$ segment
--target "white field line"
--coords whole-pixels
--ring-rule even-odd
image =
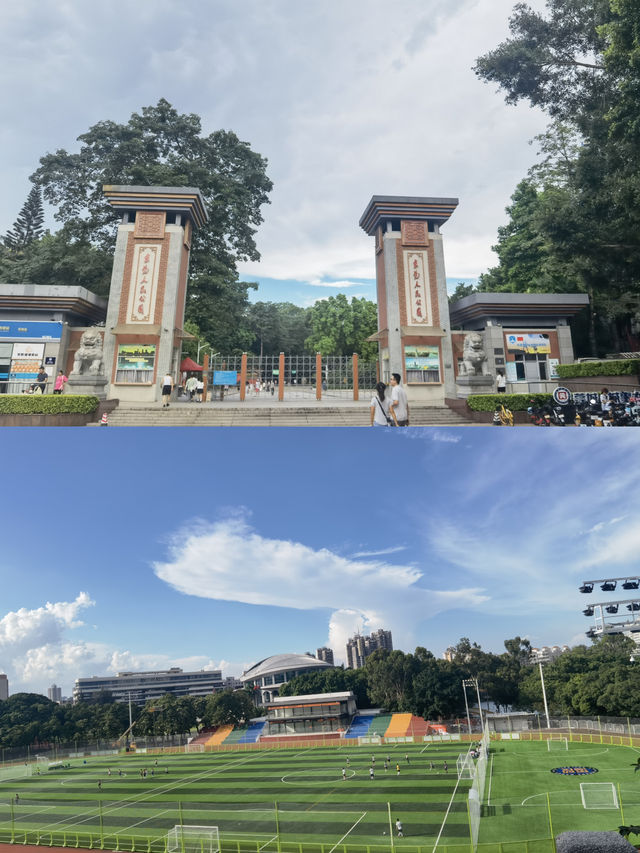
[[[220,767],[203,772],[184,779],[180,782],[170,785],[161,786],[148,793],[137,798],[125,799],[115,802],[114,806],[105,810],[102,815],[110,815],[121,809],[139,804],[155,796],[159,793],[168,793],[190,784],[194,781],[214,775],[239,764],[244,764],[259,757],[262,753],[259,753],[255,756],[242,760],[236,760],[228,763]],[[98,809],[84,811],[86,818],[73,825],[79,825],[94,819]],[[42,829],[42,832],[50,832],[52,828],[66,823],[64,818]]]
[[[492,776],[493,764],[494,760],[494,756],[492,753],[490,764],[489,781],[489,785],[487,797],[487,805],[490,805],[491,792]]]
[[[37,814],[41,814],[46,811],[52,811],[56,806],[33,806],[23,815],[19,815],[14,810],[14,823],[16,824],[21,821],[28,821],[31,815]],[[8,827],[10,826],[10,821],[6,821],[4,825]]]
[[[120,834],[124,834],[135,827],[145,823],[150,820],[158,818],[164,814],[168,814],[174,811],[174,809],[168,809],[157,812],[154,812],[151,816],[130,825],[117,832],[108,832],[108,833],[103,830],[103,834],[113,835]]]
[[[446,812],[439,832],[437,837],[433,848],[432,853],[435,853],[436,850],[445,826],[448,815],[459,785],[460,779],[458,779],[455,786]]]
[[[276,835],[259,847],[258,848],[259,851],[261,851],[273,841],[277,839],[279,837]]]
[[[341,843],[355,828],[367,814],[366,810],[356,822],[342,837],[330,850],[329,853],[333,853],[333,852]]]
[[[424,746],[422,750],[420,750],[420,754],[421,754],[433,744],[431,742],[427,742],[425,746]]]

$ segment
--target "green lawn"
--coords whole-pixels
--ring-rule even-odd
[[[481,843],[547,839],[551,837],[550,822],[555,836],[566,830],[616,830],[620,824],[640,824],[640,772],[636,773],[632,765],[638,758],[638,751],[629,747],[594,744],[569,743],[567,750],[562,743],[552,745],[552,751],[548,751],[546,742],[505,741],[492,743],[479,838]],[[583,808],[580,784],[597,784],[607,786],[613,785],[621,807]],[[591,767],[599,772],[586,775],[561,775],[551,772],[553,767]],[[529,846],[530,851],[551,849],[547,844]],[[515,847],[504,846],[505,853],[516,851]]]
[[[223,853],[378,853],[395,849],[405,853],[468,853],[470,848],[467,803],[469,780],[457,782],[456,758],[465,745],[454,742],[446,744],[401,744],[363,747],[279,749],[161,756],[127,755],[72,760],[70,768],[45,771],[40,775],[0,781],[0,840],[59,846],[83,846],[143,853],[164,853],[168,830],[179,824],[219,827]],[[555,834],[568,829],[616,829],[622,822],[640,824],[640,776],[632,766],[639,754],[631,748],[577,743],[548,752],[546,742],[505,741],[492,743],[479,838],[481,853],[547,853],[551,851],[549,818]],[[623,808],[583,809],[579,783],[614,783]],[[564,777],[550,772],[552,767],[585,765],[599,770],[593,775]],[[388,803],[392,820],[401,819],[405,838],[390,836]],[[372,753],[376,756],[374,780],[369,779]],[[382,765],[388,753],[392,763],[386,774]]]
[[[438,849],[468,850],[469,833],[466,800],[470,781],[457,782],[456,758],[465,745],[454,742],[439,745],[409,744],[343,748],[329,747],[157,756],[114,756],[71,761],[71,768],[48,771],[39,776],[0,782],[0,840],[31,841],[38,832],[41,844],[87,845],[123,850],[162,851],[168,830],[177,824],[218,825],[224,850],[275,851],[279,850],[299,849],[299,845],[323,845],[326,853],[338,845],[360,852],[369,846],[391,849],[388,802],[394,823],[397,817],[403,822],[404,838],[393,838],[394,847],[431,850],[439,836]],[[368,776],[373,753],[376,758],[374,780]],[[386,754],[392,762],[386,774],[383,768]],[[140,768],[147,768],[147,778],[140,777]],[[20,796],[17,805],[10,804],[16,793]]]

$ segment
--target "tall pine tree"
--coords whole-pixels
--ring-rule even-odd
[[[4,237],[2,243],[12,252],[19,252],[32,242],[41,238],[43,234],[44,212],[40,187],[34,186],[21,210],[17,219],[13,226]]]

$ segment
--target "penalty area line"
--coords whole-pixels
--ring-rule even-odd
[[[272,842],[275,840],[277,840],[278,836],[276,835],[270,839],[262,845],[258,847],[258,851],[261,851],[266,847]]]
[[[367,812],[365,810],[360,817],[353,825],[342,837],[329,851],[329,853],[332,853],[353,830],[360,823],[362,819],[366,816]]]

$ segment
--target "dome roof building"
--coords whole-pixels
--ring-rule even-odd
[[[279,693],[280,687],[296,676],[304,673],[333,668],[332,665],[309,654],[289,654],[273,655],[256,663],[242,674],[241,680],[244,685],[253,683],[257,696],[259,690],[260,704],[271,702]]]

